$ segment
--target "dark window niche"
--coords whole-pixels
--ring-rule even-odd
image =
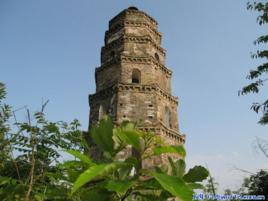
[[[154,55],[156,60],[159,61],[160,61],[160,60],[159,56],[156,52],[155,55]]]
[[[141,74],[140,70],[136,69],[133,69],[132,74],[132,83],[138,84],[141,83]]]

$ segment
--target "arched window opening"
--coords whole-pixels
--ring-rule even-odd
[[[113,94],[112,98],[110,99],[109,110],[108,108],[108,113],[111,118],[113,118],[115,114],[115,107],[116,103],[115,105],[116,94]]]
[[[172,126],[171,121],[172,123],[171,118],[171,111],[170,110],[166,105],[165,110],[164,119],[164,123],[167,127],[172,128]]]
[[[155,54],[155,59],[158,61],[160,61],[159,56],[156,52]]]
[[[99,118],[97,119],[101,120],[104,116],[106,113],[105,107],[102,105],[100,105],[99,110]]]
[[[137,83],[137,84],[141,83],[141,72],[137,69],[133,69],[132,74],[132,83]]]

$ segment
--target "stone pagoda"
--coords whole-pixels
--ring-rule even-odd
[[[115,124],[119,124],[123,121],[128,121],[135,122],[138,128],[144,131],[153,132],[161,137],[167,144],[176,145],[185,143],[185,135],[180,133],[177,114],[178,98],[172,95],[171,84],[172,71],[165,65],[166,51],[161,46],[161,40],[162,36],[158,29],[158,24],[154,19],[144,12],[139,10],[135,7],[130,7],[121,12],[109,21],[109,28],[105,33],[104,45],[101,49],[101,65],[95,69],[96,92],[89,96],[90,114],[89,123],[89,127],[97,122],[106,114],[112,118]]]

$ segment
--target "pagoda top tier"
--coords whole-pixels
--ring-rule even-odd
[[[158,24],[156,20],[146,13],[140,10],[137,7],[131,6],[126,9],[125,9],[119,13],[119,14],[112,18],[109,22],[109,28],[111,27],[119,21],[123,19],[123,18],[126,19],[132,20],[130,19],[137,21],[137,20],[142,21],[148,21],[148,23],[156,29]]]
[[[129,35],[127,36],[141,37],[145,37],[149,36],[155,43],[156,45],[160,46],[162,34],[158,31],[158,24],[155,19],[154,19],[150,16],[144,12],[138,9],[137,7],[132,6],[126,9],[125,9],[118,14],[109,21],[109,27],[105,34],[105,45],[106,45],[112,41],[114,41],[124,35],[124,36]]]

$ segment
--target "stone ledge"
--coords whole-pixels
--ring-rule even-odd
[[[117,84],[97,92],[94,94],[89,95],[89,102],[93,101],[91,100],[93,99],[107,97],[114,93],[112,92],[123,91],[130,91],[128,90],[139,92],[155,92],[162,97],[165,98],[170,101],[177,105],[178,105],[178,98],[173,96],[162,89],[160,88],[158,84],[146,85],[137,84],[133,84],[117,83]]]
[[[124,35],[124,40],[127,41],[133,41],[138,43],[149,42],[158,50],[165,56],[166,54],[166,50],[161,47],[153,41],[152,37],[148,35],[143,36],[127,35],[125,37]]]
[[[130,42],[128,41],[139,43],[150,43],[165,56],[166,54],[166,50],[161,47],[157,44],[155,43],[151,37],[152,36],[147,35],[141,36],[129,35],[125,35],[116,40],[111,42],[112,43],[106,44],[107,45],[103,46],[103,49],[108,50],[115,48],[121,45],[125,42]]]
[[[127,20],[129,21],[120,21],[112,27],[110,28],[109,29],[106,33],[106,38],[110,36],[112,34],[127,26],[144,27],[146,27],[147,28],[157,36],[159,40],[161,40],[162,34],[152,27],[152,26],[145,22],[137,21],[131,21]]]
[[[142,63],[149,64],[153,64],[170,76],[172,75],[172,71],[166,67],[153,57],[152,56],[140,57],[135,56],[121,55],[121,61],[124,62],[124,61],[127,62]]]
[[[110,66],[114,64],[117,64],[121,62],[130,62],[137,63],[148,64],[152,64],[154,65],[164,72],[169,76],[173,75],[172,74],[172,71],[166,67],[158,61],[153,57],[151,56],[141,57],[133,56],[121,55],[114,58],[110,61],[102,64],[100,67],[96,67],[95,71],[98,72],[99,72]]]
[[[158,122],[158,125],[152,126],[154,127],[138,126],[138,130],[139,129],[146,132],[155,132],[157,134],[161,135],[161,132],[164,133],[165,137],[170,138],[168,139],[173,140],[176,142],[174,143],[184,144],[185,142],[185,135],[183,134],[181,134],[177,131],[172,130],[165,127],[162,123]]]
[[[156,92],[163,97],[176,104],[177,106],[178,102],[178,98],[173,96],[170,94],[166,92],[162,89],[160,88],[158,84],[145,85],[139,84],[134,84],[118,83],[117,87],[118,91],[131,90],[136,90],[138,92],[147,92],[154,91]]]

